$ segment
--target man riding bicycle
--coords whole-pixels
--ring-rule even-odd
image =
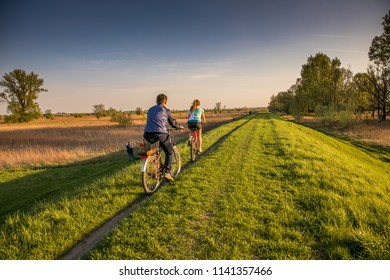
[[[147,118],[147,122],[145,127],[143,136],[145,140],[152,144],[158,141],[166,156],[165,159],[165,171],[164,178],[169,181],[174,181],[173,177],[170,172],[172,165],[174,150],[170,138],[168,131],[168,124],[174,128],[179,129],[183,129],[183,127],[176,122],[172,115],[170,110],[166,108],[167,100],[167,96],[164,94],[159,94],[156,99],[157,105],[151,107],[148,111]]]

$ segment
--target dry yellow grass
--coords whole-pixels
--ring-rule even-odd
[[[72,161],[98,155],[102,155],[124,149],[127,140],[133,141],[140,135],[142,128],[139,124],[128,129],[115,126],[104,125],[86,125],[57,127],[36,127],[30,128],[27,126],[23,128],[20,127],[14,130],[8,128],[7,130],[1,131],[0,144],[2,148],[0,152],[0,167],[12,167],[20,165],[44,165]]]
[[[0,124],[0,168],[4,168],[24,166],[35,166],[50,165],[71,162],[90,158],[123,150],[124,154],[127,141],[136,142],[141,142],[146,115],[140,116],[133,115],[134,124],[129,127],[120,127],[110,121],[110,117],[98,119],[92,116],[80,118],[66,117],[59,117],[52,120],[41,119],[25,124]],[[208,129],[244,114],[248,113],[244,111],[237,112],[228,112],[220,114],[208,113],[206,116],[208,122],[204,129]],[[186,121],[186,112],[174,113],[179,123],[185,125]],[[180,136],[185,137],[188,132],[183,132]]]
[[[368,121],[360,123],[353,127],[345,129],[342,133],[344,133],[350,137],[364,142],[385,146],[390,148],[390,120],[379,123],[376,121]]]
[[[339,129],[335,128],[324,127],[320,119],[313,116],[306,116],[298,122],[313,128],[319,128],[333,134],[346,136],[351,139],[361,141],[370,144],[379,145],[390,149],[390,119],[383,122],[379,122],[375,119],[369,118],[362,120],[355,124],[355,125]],[[286,116],[287,119],[294,120],[294,118],[290,116]]]

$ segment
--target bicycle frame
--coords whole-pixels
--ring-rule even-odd
[[[141,169],[143,185],[145,192],[150,195],[156,191],[161,185],[163,180],[163,176],[165,172],[165,166],[163,163],[163,155],[161,151],[162,147],[158,146],[149,155],[146,151],[146,154],[140,157],[143,158],[143,163]],[[175,177],[180,173],[181,169],[181,158],[179,150],[177,149],[174,137],[171,137],[171,141],[174,151],[172,166],[170,171],[172,176]]]

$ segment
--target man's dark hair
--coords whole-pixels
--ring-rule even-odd
[[[164,94],[159,94],[156,99],[157,104],[161,104],[166,102],[167,100],[167,96]]]

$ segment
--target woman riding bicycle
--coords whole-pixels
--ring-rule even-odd
[[[189,112],[188,113],[188,128],[191,129],[196,129],[197,137],[198,135],[199,143],[198,152],[202,153],[202,124],[207,122],[206,121],[204,111],[200,106],[200,101],[196,99],[197,100],[194,100]]]
[[[167,100],[167,96],[164,94],[159,94],[156,99],[157,105],[151,107],[148,111],[147,118],[147,122],[144,131],[143,137],[150,143],[154,143],[160,140],[160,145],[166,155],[165,160],[165,171],[164,178],[169,181],[173,181],[174,180],[170,172],[172,165],[174,151],[167,128],[167,124],[177,129],[182,129],[183,127],[179,125],[173,117],[169,109],[166,108]]]

